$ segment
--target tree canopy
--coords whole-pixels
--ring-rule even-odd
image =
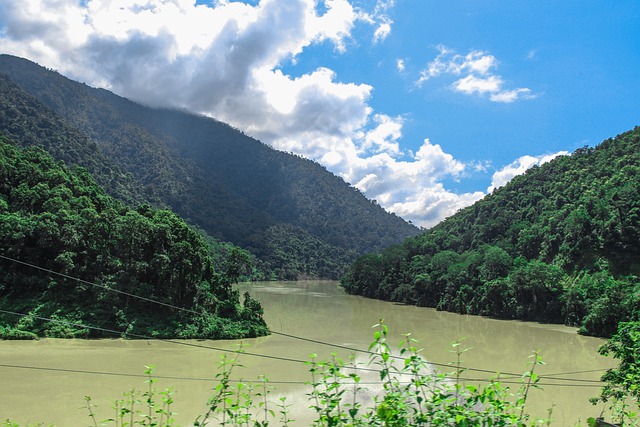
[[[640,284],[637,277],[640,271],[640,127],[600,143],[596,148],[584,147],[541,166],[532,168],[503,187],[416,237],[408,238],[400,245],[389,247],[382,253],[363,256],[352,264],[342,282],[347,291],[371,297],[438,308],[443,310],[504,318],[564,323],[580,327],[584,334],[611,336],[620,321],[637,319],[640,312]]]
[[[0,309],[29,315],[21,318],[5,313],[0,316],[0,335],[7,337],[22,337],[29,334],[48,336],[101,336],[110,334],[72,324],[89,326],[154,337],[212,338],[233,338],[268,334],[259,303],[246,294],[243,302],[232,285],[243,272],[249,255],[240,249],[226,246],[226,253],[212,255],[212,246],[208,245],[202,235],[169,210],[156,210],[145,204],[134,209],[106,194],[85,168],[75,167],[70,169],[39,148],[20,149],[0,136],[0,256]],[[38,317],[61,320],[61,323],[36,321]]]

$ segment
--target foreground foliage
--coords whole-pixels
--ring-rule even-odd
[[[640,143],[640,127],[606,141],[595,148],[583,148],[568,156],[561,156],[539,167],[534,167],[484,198],[417,237],[407,239],[403,244],[390,247],[380,254],[365,255],[352,264],[342,283],[347,292],[375,298],[431,307],[454,312],[505,318],[560,323],[579,327],[584,334],[611,337],[620,321],[638,320],[640,303]]]
[[[83,328],[82,325],[120,330],[124,333],[160,337],[207,338],[234,338],[267,334],[260,304],[247,295],[241,305],[239,293],[231,287],[242,272],[248,258],[247,254],[237,248],[227,248],[228,252],[211,257],[211,249],[201,235],[170,211],[153,209],[145,204],[134,210],[104,193],[85,169],[75,168],[71,170],[39,148],[21,150],[0,137],[0,256],[0,310],[29,314],[20,318],[7,313],[0,314],[0,338],[19,339],[39,336],[72,338],[101,336],[99,330]],[[164,307],[134,297],[138,295],[168,304]],[[39,322],[41,316],[59,322]],[[41,270],[22,263],[34,264]],[[187,310],[173,309],[173,305]]]
[[[611,368],[602,376],[602,380],[605,384],[599,396],[591,400],[594,404],[601,402],[609,404],[610,409],[616,422],[622,425],[640,425],[640,322],[622,322],[618,327],[616,334],[599,349],[600,355],[611,356],[619,361],[619,365],[615,368]]]

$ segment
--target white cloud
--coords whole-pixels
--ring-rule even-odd
[[[372,11],[369,12],[359,9],[359,19],[363,20],[376,27],[373,37],[373,43],[378,43],[383,41],[388,37],[392,30],[393,20],[389,17],[389,12],[395,5],[395,0],[377,0],[375,5]]]
[[[498,61],[494,56],[484,51],[472,50],[466,55],[457,54],[454,50],[439,44],[436,48],[439,52],[436,58],[431,62],[420,73],[420,77],[416,82],[417,86],[421,86],[430,79],[446,75],[458,76],[466,75],[453,82],[451,86],[454,91],[469,95],[489,95],[489,99],[494,102],[510,103],[520,99],[532,99],[536,97],[529,88],[519,88],[510,90],[504,89],[504,81],[501,76],[494,73],[498,66]]]
[[[530,89],[526,88],[514,89],[516,90],[504,91],[501,92],[497,91],[491,94],[490,99],[495,102],[510,103],[520,98],[527,99],[532,99],[536,97],[536,95],[532,94]]]
[[[482,51],[472,51],[465,56],[455,53],[455,51],[443,45],[439,45],[435,47],[439,53],[437,57],[421,72],[421,77],[418,83],[421,83],[431,78],[439,76],[443,74],[461,75],[463,73],[473,73],[483,75],[489,74],[490,70],[497,66],[497,61],[494,56]]]
[[[381,22],[377,28],[374,33],[374,39],[373,37],[374,43],[382,42],[381,41],[385,39],[386,39],[391,32],[391,26],[393,22],[389,20],[384,20],[386,21]]]
[[[307,30],[307,34],[314,34],[313,37],[319,40],[327,39],[333,41],[339,51],[343,51],[346,49],[345,40],[349,38],[351,30],[359,17],[357,12],[347,0],[325,0],[325,4],[327,8],[327,12],[321,16],[310,15],[310,24]],[[304,2],[293,0],[285,3],[307,3],[307,7],[313,8],[313,2],[308,1]],[[265,3],[264,0],[260,3]]]
[[[484,52],[480,51],[473,51],[465,56],[464,60],[461,65],[463,69],[467,69],[471,72],[479,73],[481,75],[487,75],[491,69],[497,67],[497,61],[495,57]]]
[[[454,90],[470,95],[475,93],[482,94],[488,92],[494,94],[499,93],[499,90],[503,83],[501,79],[497,76],[489,76],[484,78],[480,78],[473,75],[469,75],[457,81],[453,85]]]
[[[341,166],[342,176],[370,197],[375,199],[389,210],[420,226],[429,227],[454,213],[462,207],[470,204],[485,195],[481,192],[457,194],[445,189],[440,180],[448,177],[459,177],[464,173],[468,166],[456,160],[449,154],[444,152],[440,146],[425,140],[419,151],[408,160],[401,161],[384,152],[368,157],[351,157],[345,152],[344,162]]]
[[[195,0],[54,0],[0,0],[0,40],[3,52],[25,57],[87,83],[104,87],[129,98],[154,106],[178,107],[216,117],[281,150],[302,155],[320,162],[390,210],[419,225],[430,226],[481,197],[483,192],[456,194],[443,187],[442,180],[460,178],[468,169],[478,169],[478,164],[465,164],[455,159],[438,145],[426,140],[415,154],[404,152],[399,146],[405,119],[374,111],[369,103],[373,87],[365,83],[341,82],[333,70],[321,67],[295,77],[285,74],[281,66],[295,62],[297,56],[314,44],[329,43],[340,53],[351,45],[352,32],[357,25],[373,26],[375,42],[382,42],[392,29],[391,11],[395,2],[378,0],[372,10],[366,11],[356,7],[348,0],[326,0],[320,12],[316,0],[261,0],[256,5],[235,1],[218,1],[210,5],[196,5]],[[425,79],[445,74],[457,75],[457,88],[464,93],[489,94],[502,102],[531,94],[520,88],[511,94],[503,90],[501,78],[493,73],[498,61],[486,52],[475,51],[463,56],[441,46],[440,54],[424,73]],[[398,70],[404,69],[404,61],[397,61]]]
[[[375,114],[373,119],[377,126],[365,134],[364,141],[359,148],[359,152],[363,153],[370,152],[378,153],[381,152],[386,152],[392,155],[398,155],[402,154],[397,140],[402,136],[402,130],[403,120],[400,118],[394,118],[381,114]]]
[[[429,227],[454,214],[459,210],[474,203],[486,195],[482,192],[467,193],[460,195],[454,194],[445,190],[440,183],[432,187],[423,189],[415,195],[413,199],[403,203],[396,203],[391,206],[390,210],[400,216],[418,225]]]
[[[537,156],[526,155],[519,158],[510,164],[499,170],[493,174],[491,186],[486,190],[489,194],[495,189],[503,186],[516,176],[524,173],[528,169],[536,165],[541,165],[559,156],[570,154],[566,151],[561,151],[556,153]]]

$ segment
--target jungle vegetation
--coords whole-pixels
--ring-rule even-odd
[[[113,337],[111,333],[101,333],[100,328],[148,337],[213,338],[253,337],[268,334],[259,303],[246,293],[243,299],[232,286],[247,268],[249,257],[245,251],[221,242],[207,241],[204,236],[171,211],[154,209],[145,203],[134,209],[106,194],[85,168],[67,166],[38,147],[22,149],[0,136],[0,338],[70,337]],[[159,305],[149,300],[162,302],[167,305]],[[134,297],[143,295],[147,301]]]
[[[455,312],[500,318],[559,323],[580,327],[581,333],[607,337],[615,333],[619,322],[640,319],[640,127],[595,146],[580,148],[569,156],[561,156],[539,167],[534,167],[486,197],[419,235],[377,253],[362,256],[353,262],[341,284],[350,293]]]

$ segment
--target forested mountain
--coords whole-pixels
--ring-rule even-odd
[[[78,324],[147,336],[195,338],[231,338],[262,335],[268,333],[259,304],[246,294],[242,305],[237,291],[231,288],[249,255],[234,247],[216,262],[203,236],[170,211],[153,209],[145,204],[134,210],[103,192],[85,168],[70,169],[38,147],[21,149],[0,138],[0,285],[0,338],[23,338],[33,335],[63,337],[90,336],[114,336],[108,333],[69,324]],[[53,322],[38,321],[37,317],[52,318]],[[29,314],[22,318],[6,312]],[[163,302],[166,306],[151,303],[148,299]],[[135,299],[133,295],[144,296],[147,300]],[[61,274],[50,274],[47,269]],[[169,307],[176,306],[189,311]]]
[[[0,54],[0,131],[24,146],[35,145],[43,147],[57,159],[87,167],[108,192],[134,206],[143,201],[158,207],[168,207],[215,238],[239,245],[255,255],[262,270],[279,278],[317,277],[337,278],[358,254],[380,250],[418,232],[417,228],[365,198],[360,192],[316,163],[300,157],[277,151],[231,127],[213,119],[177,111],[147,108],[103,90],[90,88],[26,60]],[[290,250],[285,253],[271,241],[275,235]]]
[[[534,167],[476,203],[416,237],[406,239],[403,244],[389,247],[382,253],[363,256],[352,265],[342,282],[348,292],[376,298],[438,308],[443,310],[502,318],[564,323],[581,327],[582,333],[605,336],[615,333],[618,322],[625,320],[640,320],[640,211],[640,127],[590,148],[580,148],[570,156],[563,156],[539,167]]]

